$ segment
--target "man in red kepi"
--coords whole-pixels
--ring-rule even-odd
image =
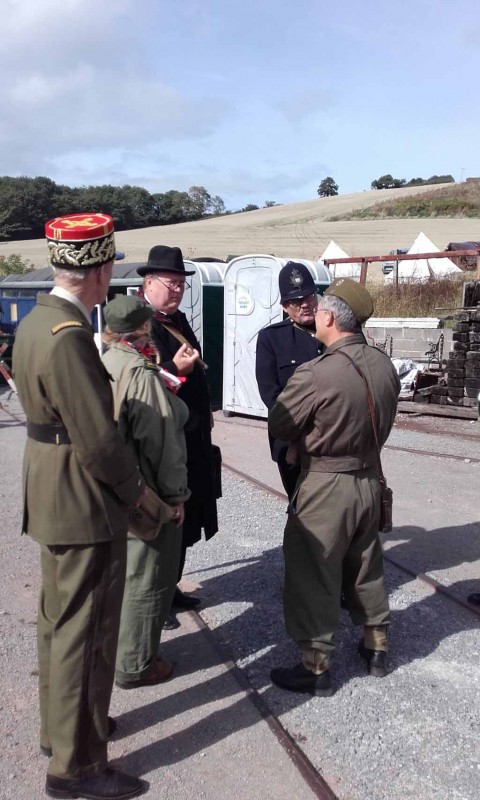
[[[37,629],[39,662],[40,744],[42,753],[50,756],[45,791],[51,797],[130,798],[144,790],[144,782],[107,767],[108,711],[112,687],[125,572],[128,511],[145,491],[135,463],[114,424],[111,384],[94,342],[90,316],[95,305],[105,300],[111,277],[115,248],[112,218],[104,214],[77,214],[55,219],[45,224],[50,262],[55,272],[55,287],[49,295],[40,295],[36,306],[18,327],[13,355],[13,368],[18,391],[27,419],[27,440],[24,459],[24,504],[23,531],[40,544],[42,577]]]

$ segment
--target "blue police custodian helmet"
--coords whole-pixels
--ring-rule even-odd
[[[304,264],[292,261],[288,261],[279,274],[279,286],[281,303],[286,304],[291,300],[304,298],[312,294],[316,293],[316,286],[309,270]]]

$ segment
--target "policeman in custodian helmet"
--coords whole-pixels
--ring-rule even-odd
[[[269,410],[299,365],[318,357],[323,351],[323,346],[315,337],[315,314],[317,306],[317,298],[316,287],[309,269],[303,263],[288,261],[279,273],[279,287],[282,306],[288,318],[264,329],[258,334],[256,357],[256,377],[261,398]],[[288,443],[269,435],[270,448],[273,460],[277,462],[283,485],[288,496],[291,497],[300,471],[300,466],[286,463]]]

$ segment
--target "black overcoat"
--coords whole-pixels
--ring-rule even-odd
[[[188,486],[192,494],[185,506],[185,519],[183,529],[183,542],[185,546],[190,546],[201,539],[202,527],[208,540],[218,531],[215,482],[211,440],[211,410],[209,390],[203,367],[196,363],[185,384],[180,388],[178,395],[189,407],[189,419],[184,429],[186,441],[187,457]],[[161,322],[158,311],[152,321],[152,339],[160,353],[162,367],[174,374],[178,374],[173,357],[182,344]],[[179,333],[195,348],[201,353],[200,346],[183,312],[178,311],[170,317]]]
[[[314,333],[295,326],[290,318],[261,330],[258,335],[256,354],[256,377],[260,395],[268,410],[272,408],[279,395],[298,366],[320,356],[324,349],[322,344],[315,338]],[[269,434],[270,447],[273,461],[279,461],[280,452],[287,449],[289,443],[274,438]]]

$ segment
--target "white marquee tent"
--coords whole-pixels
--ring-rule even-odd
[[[441,277],[455,273],[461,273],[462,270],[458,267],[447,257],[442,258],[424,259],[415,259],[404,261],[399,261],[398,266],[398,277],[399,281],[410,280],[422,280],[432,277]],[[439,248],[422,232],[417,237],[407,254],[418,254],[440,252]],[[393,280],[393,272],[386,276],[390,282]]]
[[[361,267],[360,263],[349,263],[345,264],[334,264],[328,265],[333,278],[348,277],[358,281],[360,277]],[[332,239],[329,244],[319,259],[320,263],[329,258],[349,258],[348,254],[344,251]]]

